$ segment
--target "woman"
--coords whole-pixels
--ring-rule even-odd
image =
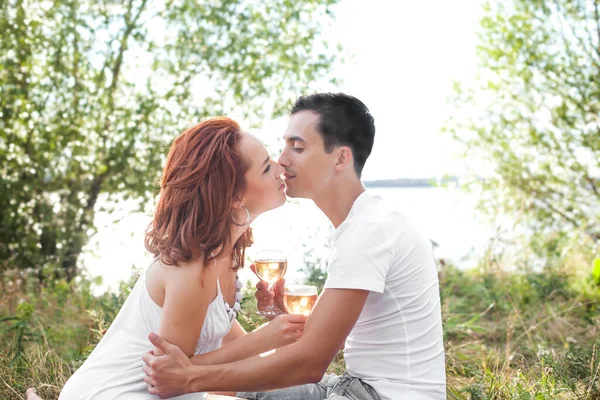
[[[150,332],[158,331],[161,336],[180,347],[197,364],[224,363],[246,358],[290,343],[299,338],[305,322],[304,316],[281,316],[252,333],[246,334],[235,318],[239,307],[241,283],[237,277],[237,270],[243,266],[245,250],[252,242],[252,233],[249,224],[260,214],[284,204],[286,199],[281,175],[284,169],[271,159],[263,145],[251,135],[243,132],[235,121],[224,116],[207,120],[185,131],[172,144],[162,176],[160,196],[154,218],[146,232],[145,245],[156,258],[138,281],[110,328],[86,361],[67,382],[59,398],[63,400],[78,399],[147,399],[155,397],[148,393],[144,378],[142,355],[152,349],[147,337]],[[178,397],[188,399],[201,399],[205,396],[197,393]]]

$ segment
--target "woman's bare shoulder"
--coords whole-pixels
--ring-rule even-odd
[[[172,293],[176,291],[182,294],[193,295],[205,295],[211,298],[216,295],[216,286],[217,276],[213,268],[205,268],[202,260],[194,260],[176,265],[168,265],[158,260],[149,267],[146,277],[146,285],[151,297],[156,303],[162,307],[164,303],[166,292],[169,291]]]

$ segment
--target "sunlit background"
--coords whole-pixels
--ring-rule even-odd
[[[342,45],[344,61],[334,63],[332,74],[341,83],[333,84],[325,80],[310,86],[309,91],[341,91],[358,97],[368,106],[375,119],[377,132],[374,148],[363,172],[363,181],[403,178],[435,179],[447,176],[462,176],[465,161],[456,155],[456,147],[450,136],[440,131],[450,112],[446,101],[456,80],[466,81],[472,78],[476,67],[475,48],[475,34],[480,4],[476,0],[421,2],[373,1],[349,0],[334,6],[335,22],[322,28],[326,41]],[[450,259],[465,267],[473,266],[483,250],[492,232],[492,227],[476,219],[473,196],[448,188],[398,188],[373,188],[371,192],[382,197],[392,208],[405,214],[424,235],[437,243],[436,255]],[[101,276],[104,282],[96,288],[97,292],[116,288],[119,280],[129,278],[133,267],[144,269],[151,259],[143,245],[143,232],[151,217],[152,205],[148,204],[148,213],[133,213],[126,203],[113,214],[98,213],[96,219],[99,230],[86,248],[81,261],[91,276]],[[288,278],[301,280],[306,253],[311,253],[311,259],[326,257],[325,239],[332,228],[329,222],[309,200],[294,200],[279,209],[264,215],[253,224],[257,246],[283,249],[289,257]],[[275,155],[279,149],[278,139],[282,136],[288,117],[263,121],[260,128],[252,130]],[[230,116],[245,124],[242,114],[233,110]],[[253,279],[247,271],[241,276]]]
[[[0,2],[0,344],[0,399],[22,399],[27,388],[35,387],[44,399],[57,398],[65,382],[90,354],[127,299],[130,289],[152,258],[144,249],[144,232],[153,215],[159,173],[171,141],[179,132],[207,117],[227,114],[263,141],[275,159],[280,151],[290,104],[297,96],[322,91],[342,91],[364,100],[374,117],[377,130],[373,151],[362,174],[367,190],[407,217],[431,243],[438,267],[449,399],[600,399],[600,64],[600,2],[588,0],[479,0],[434,1],[367,0],[7,0]],[[290,261],[286,280],[323,287],[327,250],[325,242],[333,226],[311,201],[291,198],[284,206],[260,216],[253,224],[256,244],[247,251],[249,262],[258,248],[283,250]],[[240,273],[247,282],[238,321],[249,332],[266,321],[256,313],[253,275],[246,269]],[[333,360],[328,372],[340,373],[345,367],[342,353]]]

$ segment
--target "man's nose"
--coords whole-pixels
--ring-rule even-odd
[[[289,166],[289,164],[285,150],[284,150],[279,157],[278,162],[281,166],[285,168]]]
[[[280,177],[284,172],[285,174],[285,169],[281,164],[277,163],[275,169],[276,177]]]

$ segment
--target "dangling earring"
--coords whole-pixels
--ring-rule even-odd
[[[250,220],[250,213],[247,207],[246,207],[242,205],[241,207],[245,210],[246,214],[246,219],[243,223],[239,223],[236,219],[234,214],[232,212],[231,217],[231,218],[234,224],[237,226],[241,227],[246,225],[249,224]]]

